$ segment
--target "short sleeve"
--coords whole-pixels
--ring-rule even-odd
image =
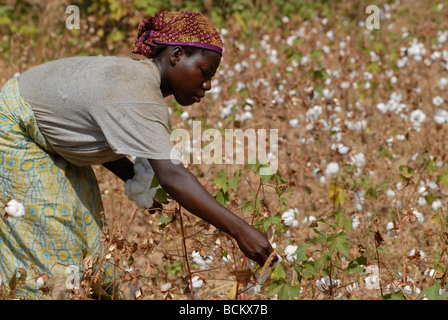
[[[97,123],[104,135],[109,146],[115,153],[148,158],[151,159],[170,159],[170,154],[173,147],[173,143],[170,138],[169,120],[170,118],[168,108],[164,105],[153,103],[131,102],[121,102],[119,103],[113,103],[92,109],[92,118]]]

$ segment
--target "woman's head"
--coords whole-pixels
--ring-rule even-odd
[[[146,56],[148,58],[154,58],[157,53],[157,48],[161,45],[176,45],[185,46],[210,50],[222,54],[223,43],[217,31],[209,19],[200,13],[189,11],[177,11],[173,12],[162,12],[141,21],[139,25],[137,37],[132,48],[132,52]]]
[[[211,87],[211,80],[220,64],[222,52],[222,41],[218,33],[209,20],[201,14],[188,11],[168,12],[157,14],[141,22],[139,28],[139,35],[134,44],[132,52],[152,58],[159,68],[161,75],[161,89],[164,96],[173,95],[179,104],[186,106],[198,102]]]

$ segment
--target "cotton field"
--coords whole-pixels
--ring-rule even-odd
[[[365,5],[305,3],[287,11],[287,6],[276,8],[274,22],[264,24],[247,16],[235,15],[219,28],[225,47],[221,64],[213,80],[213,87],[200,104],[182,107],[167,99],[173,129],[185,129],[192,132],[194,121],[202,121],[202,127],[216,129],[223,133],[225,129],[278,129],[278,138],[269,147],[268,159],[278,161],[278,171],[271,178],[260,176],[254,165],[190,163],[186,165],[198,178],[207,190],[230,209],[267,234],[278,258],[277,263],[260,266],[245,258],[231,238],[192,215],[168,199],[157,213],[149,213],[142,209],[150,200],[141,194],[152,175],[142,162],[135,170],[141,170],[141,177],[124,185],[100,165],[94,168],[100,183],[106,215],[112,234],[122,233],[129,250],[119,255],[124,290],[128,290],[132,299],[251,300],[317,300],[446,299],[448,227],[446,212],[448,208],[448,93],[448,1],[380,1],[379,30],[366,28]],[[19,219],[25,213],[11,198],[4,210],[6,219]],[[126,46],[116,44],[113,55],[127,55]],[[193,152],[205,152],[208,141],[203,141]]]

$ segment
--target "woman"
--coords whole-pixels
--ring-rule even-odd
[[[103,225],[101,196],[91,165],[102,164],[124,181],[134,177],[133,164],[125,155],[148,158],[161,186],[187,210],[232,236],[246,256],[262,265],[273,250],[265,235],[219,204],[202,186],[193,174],[182,165],[170,160],[170,153],[173,145],[170,139],[169,114],[163,98],[173,95],[177,102],[184,106],[199,102],[211,87],[211,81],[221,61],[222,43],[218,33],[209,20],[200,14],[186,11],[159,13],[141,22],[132,52],[143,55],[149,59],[137,59],[113,57],[75,57],[52,61],[30,69],[16,78],[10,79],[1,91],[0,104],[1,195],[4,206],[11,206],[10,199],[23,204],[26,214],[20,218],[5,214],[0,224],[0,273],[7,286],[18,270],[27,271],[26,290],[17,289],[21,297],[29,299],[47,298],[32,280],[45,273],[53,276],[65,274],[67,265],[81,268],[85,257],[99,250],[101,233]],[[103,279],[112,279],[112,268],[106,268]]]

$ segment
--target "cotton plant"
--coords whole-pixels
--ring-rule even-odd
[[[136,157],[134,165],[134,172],[135,174],[133,178],[126,181],[124,185],[125,190],[125,194],[128,198],[130,200],[135,202],[138,208],[152,208],[154,204],[154,199],[156,195],[157,190],[162,188],[158,186],[151,188],[154,176],[154,172],[148,160],[140,157]]]

